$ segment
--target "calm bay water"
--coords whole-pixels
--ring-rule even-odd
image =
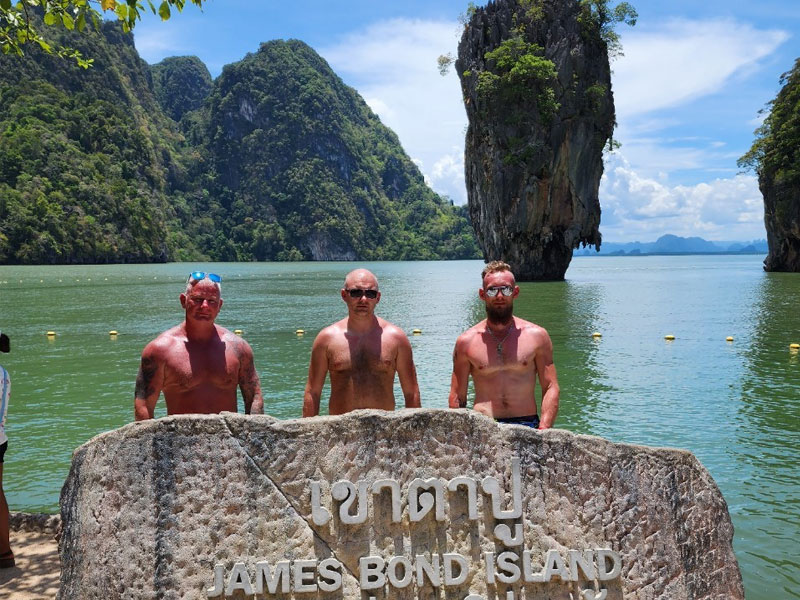
[[[547,328],[552,337],[562,395],[557,427],[623,442],[690,449],[710,471],[727,500],[735,527],[735,547],[749,600],[800,598],[800,563],[796,541],[800,536],[800,357],[788,345],[800,341],[800,275],[764,274],[758,256],[692,256],[688,257],[581,257],[573,260],[565,282],[524,284],[514,312]],[[279,418],[299,417],[312,339],[321,328],[345,314],[338,293],[345,273],[356,266],[350,263],[59,266],[55,267],[0,267],[0,327],[12,337],[12,353],[0,357],[12,377],[12,398],[7,422],[10,445],[3,479],[12,510],[57,512],[59,491],[69,468],[72,450],[97,434],[132,421],[133,388],[141,348],[159,332],[182,320],[178,296],[189,271],[200,268],[222,274],[225,303],[217,322],[231,329],[241,329],[253,348],[264,391],[266,411]],[[408,331],[419,327],[424,333],[411,337],[424,406],[446,408],[453,343],[460,332],[484,316],[477,295],[480,261],[365,263],[379,276],[383,297],[377,312]],[[675,342],[665,342],[664,334],[675,334]],[[57,331],[54,340],[44,336],[47,330]],[[162,399],[155,414],[166,414]],[[115,340],[107,334],[112,329],[120,332]]]

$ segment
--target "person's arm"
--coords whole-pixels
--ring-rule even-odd
[[[451,387],[448,402],[450,408],[466,408],[467,402],[468,381],[470,372],[470,363],[466,351],[466,344],[462,335],[457,339],[453,353],[453,370],[451,378]]]
[[[539,334],[540,342],[536,352],[535,362],[540,385],[542,390],[541,412],[539,429],[547,429],[552,427],[555,421],[558,410],[560,390],[557,379],[556,370],[553,359],[553,349],[551,340],[546,330],[542,329]]]
[[[404,397],[406,408],[421,408],[421,399],[413,357],[412,348],[406,334],[399,330],[398,337],[397,372]]]
[[[316,338],[313,344],[312,349],[307,382],[305,388],[302,412],[302,417],[309,417],[319,415],[321,395],[328,369],[327,348],[327,336],[323,330]]]
[[[239,367],[239,387],[243,396],[245,414],[263,414],[263,399],[258,375],[254,366],[253,353],[249,344],[245,341],[240,339]]]
[[[160,357],[158,348],[153,341],[143,349],[139,371],[136,379],[134,407],[134,416],[136,421],[152,419],[157,401],[163,387],[164,377],[164,360]]]

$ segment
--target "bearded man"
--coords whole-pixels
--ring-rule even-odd
[[[553,349],[550,337],[544,328],[513,315],[513,300],[521,293],[509,265],[500,261],[493,261],[486,265],[482,273],[483,284],[477,293],[485,305],[487,318],[466,331],[457,339],[453,355],[453,369],[449,402],[450,408],[466,408],[468,380],[472,375],[475,393],[474,409],[500,422],[526,425],[533,428],[544,429],[552,427],[557,415],[560,392],[553,360]],[[535,389],[537,375],[542,392],[541,415],[537,407]]]

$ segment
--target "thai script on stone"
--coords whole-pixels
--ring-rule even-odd
[[[547,550],[538,560],[535,568],[532,552],[524,547],[523,524],[518,522],[511,525],[502,522],[494,527],[493,534],[508,550],[501,552],[486,552],[482,554],[486,584],[546,583],[556,578],[564,582],[578,582],[581,572],[585,579],[596,584],[620,577],[622,567],[620,554],[609,549],[566,550],[566,558],[556,549]],[[319,592],[333,592],[342,588],[343,564],[335,558],[329,557],[322,560],[283,560],[272,564],[265,560],[256,562],[252,576],[245,562],[235,562],[226,581],[224,564],[214,566],[214,585],[206,590],[208,598],[227,596],[241,590],[247,595]],[[522,517],[521,474],[519,458],[512,458],[511,507],[504,507],[504,493],[496,477],[485,477],[479,481],[473,477],[459,476],[446,481],[440,478],[415,478],[407,485],[405,497],[409,522],[418,522],[431,513],[436,521],[446,521],[445,499],[449,493],[466,492],[468,520],[478,520],[478,489],[491,499],[485,506],[496,520],[515,521]],[[359,557],[359,585],[362,591],[380,590],[389,587],[401,589],[415,583],[421,587],[428,584],[434,587],[463,585],[470,573],[469,560],[459,553],[391,557],[365,556]],[[330,486],[330,498],[339,503],[338,518],[345,525],[363,524],[369,520],[369,495],[389,491],[391,500],[391,520],[400,523],[403,515],[401,485],[397,480],[387,478],[371,482],[340,480]],[[311,481],[311,519],[316,526],[325,526],[334,516],[322,503],[322,483]],[[581,590],[581,600],[604,600],[608,590]],[[463,600],[484,600],[480,595],[471,594]],[[508,591],[505,600],[514,600],[514,591]]]

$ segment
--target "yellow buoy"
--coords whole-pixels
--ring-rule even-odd
[[[795,350],[800,350],[800,344],[796,343],[792,343],[791,345],[790,343],[790,349]]]
[[[300,336],[304,335],[305,331],[302,329],[297,329],[295,333],[296,333],[296,335]]]
[[[726,339],[727,342],[733,342],[734,340],[735,339],[731,336],[727,336]]]
[[[593,338],[601,338],[602,336],[603,335],[599,332],[593,332],[592,335]]]
[[[54,337],[56,336],[56,332],[54,331],[47,331],[46,335],[48,336],[46,337]]]
[[[665,340],[672,341],[675,339],[675,336],[671,334],[667,334],[664,338]]]
[[[119,333],[115,330],[110,330],[109,333],[110,336],[113,337],[117,336],[118,334]]]
[[[417,328],[416,328],[412,330],[412,334],[415,335],[421,335],[422,331],[421,329]]]
[[[243,334],[243,330],[239,329],[235,329],[234,332],[236,335],[241,336]]]

